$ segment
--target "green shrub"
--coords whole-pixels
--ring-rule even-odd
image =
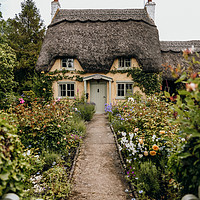
[[[84,129],[82,123],[78,126],[70,126],[75,123],[73,121],[73,112],[71,103],[67,100],[53,102],[53,101],[48,104],[41,103],[36,101],[32,102],[30,107],[26,107],[28,106],[23,104],[16,106],[14,110],[18,118],[19,124],[19,129],[18,134],[20,135],[22,142],[26,148],[33,148],[37,149],[40,153],[44,151],[55,152],[62,154],[67,154],[70,148],[78,145],[80,138],[76,138],[76,141],[73,135],[80,135],[84,133],[78,131]]]
[[[81,118],[86,121],[90,121],[92,118],[95,112],[95,106],[94,104],[82,103],[78,103],[77,106],[77,108],[79,112],[76,113],[79,114],[80,114]]]
[[[147,161],[142,163],[141,163],[136,171],[137,185],[136,184],[137,190],[139,195],[143,196],[145,194],[141,194],[144,192],[145,193],[152,198],[154,198],[158,199],[161,195],[161,190],[159,180],[159,172],[156,167],[157,166],[153,165],[151,161]]]
[[[172,120],[175,120],[175,123],[180,123],[180,129],[179,136],[181,137],[186,141],[185,144],[181,145],[177,152],[176,152],[170,157],[169,166],[173,174],[175,179],[181,184],[182,188],[182,194],[187,194],[191,193],[197,195],[198,188],[200,184],[200,138],[200,73],[194,73],[193,66],[199,66],[200,62],[196,61],[195,58],[188,55],[189,51],[185,51],[185,58],[189,60],[191,65],[188,69],[191,71],[184,71],[180,77],[177,82],[181,82],[185,85],[185,89],[178,90],[178,93],[176,103],[172,107],[176,114]],[[167,94],[169,98],[169,94]],[[199,57],[199,55],[196,56]]]
[[[43,170],[45,171],[51,168],[61,162],[61,155],[54,153],[45,153],[42,155],[44,158],[44,162],[45,162]]]
[[[47,171],[43,173],[43,176],[41,182],[41,187],[46,189],[42,192],[42,198],[45,198],[46,200],[57,199],[55,200],[64,199],[68,199],[70,192],[71,185],[68,183],[68,177],[65,168],[62,166],[57,166],[53,168],[52,168]]]
[[[0,116],[0,196],[1,196],[9,192],[13,192],[19,194],[23,191],[25,178],[25,173],[28,169],[29,171],[30,166],[27,161],[26,156],[24,153],[22,144],[19,138],[16,134],[17,131],[15,127],[9,124],[1,114]]]

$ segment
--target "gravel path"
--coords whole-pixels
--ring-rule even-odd
[[[89,200],[127,200],[132,198],[124,192],[128,187],[124,178],[123,171],[121,167],[119,158],[114,141],[114,138],[105,115],[101,114],[96,114],[91,122],[87,125],[87,132],[86,136],[83,141],[76,165],[74,175],[73,177],[74,181],[72,192],[71,200],[80,200],[84,199]]]

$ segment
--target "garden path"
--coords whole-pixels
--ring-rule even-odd
[[[124,193],[127,188],[128,190],[128,186],[124,178],[123,171],[121,167],[119,158],[114,140],[114,138],[105,115],[103,114],[95,114],[92,120],[87,127],[87,132],[82,144],[81,147],[80,153],[78,157],[73,177],[74,181],[72,192],[71,200],[126,200],[131,199],[131,194]]]

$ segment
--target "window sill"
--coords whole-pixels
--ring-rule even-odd
[[[114,99],[119,100],[125,100],[126,99],[125,96],[121,96],[120,98],[119,96]]]
[[[59,96],[55,99],[75,99],[75,97],[66,97],[68,96],[64,97],[59,97]]]
[[[116,69],[120,71],[125,70],[129,70],[133,67],[119,67]]]
[[[62,67],[64,68],[59,69],[59,71],[65,71],[63,70],[70,71],[75,71],[75,68],[66,68]]]

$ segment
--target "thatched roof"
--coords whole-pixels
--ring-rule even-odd
[[[200,40],[194,40],[190,41],[162,41],[160,42],[161,48],[162,60],[162,64],[167,65],[165,66],[169,65],[174,69],[179,65],[186,68],[187,69],[189,65],[189,61],[185,60],[183,56],[183,50],[192,48],[193,47],[195,52],[196,52],[200,53]],[[172,75],[169,69],[167,71],[166,68],[162,66],[163,76],[163,78],[169,80],[173,80],[175,79]],[[195,71],[200,71],[200,67],[199,65],[195,65]],[[196,60],[200,61],[200,58],[199,58],[194,54],[190,56],[194,56]]]
[[[64,57],[72,57],[78,59],[81,65],[86,72],[105,72],[109,71],[115,58],[123,56],[128,57],[135,57],[142,67],[144,71],[158,71],[161,63],[161,56],[159,38],[157,28],[154,23],[149,17],[145,9],[105,9],[71,10],[61,9],[49,26],[45,37],[37,64],[36,69],[39,70],[49,71],[57,58]]]

